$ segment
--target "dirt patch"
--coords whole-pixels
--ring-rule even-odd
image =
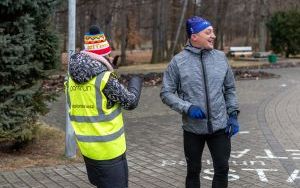
[[[300,61],[296,61],[292,62],[282,62],[273,64],[267,63],[269,64],[253,65],[248,65],[250,66],[245,65],[239,68],[236,69],[249,69],[247,70],[252,69],[250,70],[257,69],[273,69],[284,68],[299,67],[300,65]]]
[[[83,160],[79,153],[75,159],[68,159],[64,157],[65,141],[65,133],[55,128],[49,127],[42,124],[38,132],[38,138],[33,141],[23,148],[18,150],[12,150],[9,148],[1,148],[0,155],[0,167],[1,171],[8,171],[30,167],[40,167],[53,166],[63,164],[67,164],[83,162]]]
[[[43,80],[42,87],[43,91],[49,93],[57,93],[63,91],[64,88],[64,84],[65,76],[60,74],[56,74],[51,76],[48,78],[49,79]]]
[[[281,76],[262,71],[254,70],[249,70],[246,68],[242,68],[244,69],[235,69],[233,70],[236,80],[255,80],[264,79],[277,78]],[[147,87],[154,86],[158,85],[162,83],[163,73],[159,73],[151,72],[152,73],[140,74],[121,74],[119,78],[120,82],[125,85],[127,85],[130,78],[134,76],[138,76],[144,79],[143,86]],[[62,91],[64,87],[63,83],[64,81],[64,76],[60,75],[56,75],[43,82],[43,89],[47,92],[52,92],[54,93]]]
[[[144,82],[143,81],[143,86],[147,87],[151,86],[155,86],[160,84],[162,83],[163,73],[148,73],[146,74],[121,74],[119,78],[119,80],[122,84],[127,85],[128,85],[128,81],[134,76],[138,76],[142,78],[143,78]]]
[[[138,76],[144,79],[144,81],[143,86],[147,87],[151,86],[155,86],[160,84],[162,83],[163,73],[149,73],[145,74],[122,74],[120,77],[119,81],[125,85],[127,85],[130,78],[134,76]],[[236,80],[256,80],[263,79],[278,78],[281,76],[261,71],[248,70],[240,69],[236,69],[234,70],[233,70],[235,77]]]
[[[280,76],[275,74],[261,71],[253,71],[247,70],[237,69],[235,70],[234,71],[235,79],[238,80],[253,80],[266,79],[275,78],[279,78]]]
[[[264,79],[277,78],[281,76],[261,71],[261,69],[274,68],[280,68],[295,67],[300,66],[300,63],[281,63],[279,64],[275,64],[255,66],[252,66],[240,68],[233,68],[233,70],[236,80],[255,80]],[[132,76],[139,76],[144,79],[144,81],[143,86],[147,87],[151,86],[155,86],[160,84],[162,83],[163,73],[149,72],[151,73],[139,74],[127,74],[125,73],[120,75],[119,79],[121,83],[127,85],[127,84],[129,80]],[[63,91],[64,87],[64,83],[65,77],[64,75],[54,75],[50,77],[49,78],[49,79],[43,81],[43,87],[42,87],[44,91],[50,93],[50,92],[55,94],[60,92]]]

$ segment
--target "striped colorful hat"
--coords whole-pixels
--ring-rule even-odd
[[[84,39],[84,50],[90,52],[103,56],[105,56],[111,53],[111,49],[109,44],[103,32],[101,31],[100,31],[99,27],[95,26],[91,26],[88,33],[85,34]]]

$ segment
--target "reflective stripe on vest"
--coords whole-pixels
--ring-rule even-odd
[[[106,160],[115,158],[124,153],[126,149],[126,145],[124,132],[123,119],[120,105],[116,103],[112,108],[108,109],[106,107],[107,103],[107,99],[102,91],[104,88],[110,76],[111,72],[106,72],[101,74],[84,84],[76,84],[70,77],[66,84],[67,100],[69,107],[69,116],[71,120],[71,123],[74,129],[78,145],[82,154],[89,158],[97,160]]]
[[[109,135],[103,136],[92,136],[76,135],[76,136],[78,140],[78,141],[85,142],[106,142],[114,140],[119,137],[124,133],[124,126],[122,126],[122,128],[118,131],[115,133]]]

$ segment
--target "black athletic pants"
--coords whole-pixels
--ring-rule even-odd
[[[91,183],[99,188],[128,188],[128,167],[126,157],[126,155],[124,154],[114,159],[102,161],[93,160],[86,157],[84,157],[84,159],[86,166],[88,178]]]
[[[214,170],[213,182],[212,183],[212,188],[228,188],[228,176],[229,166],[228,162],[230,155],[231,149],[231,145],[230,138],[225,134],[225,130],[223,129],[209,135],[199,135],[185,131],[184,132],[184,149],[187,165],[186,188],[200,188],[200,178],[202,155],[204,147],[206,142],[210,151],[212,157]]]

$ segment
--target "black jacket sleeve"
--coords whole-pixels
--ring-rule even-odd
[[[108,107],[108,108],[112,107],[115,103],[120,103],[120,104],[123,108],[127,110],[131,110],[137,107],[139,100],[141,92],[142,86],[142,79],[138,77],[137,76],[133,77],[129,80],[128,89],[117,80],[118,79],[110,75],[110,77],[103,91],[105,95],[108,99],[109,100]]]

